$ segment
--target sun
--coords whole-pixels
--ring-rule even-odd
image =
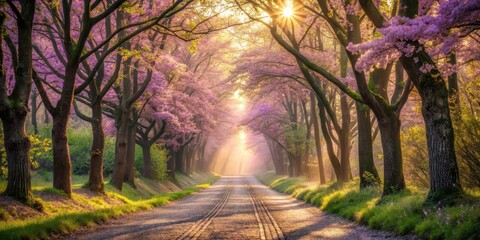
[[[242,94],[242,90],[238,89],[232,94],[232,99],[234,99],[238,110],[243,111],[245,109],[246,105],[246,100],[244,96]]]
[[[243,141],[246,140],[246,133],[244,129],[241,129],[238,133],[238,137],[241,138],[239,139]]]
[[[285,3],[285,7],[283,9],[282,14],[285,18],[289,18],[294,16],[294,11],[293,4],[291,0],[289,1],[287,0]]]

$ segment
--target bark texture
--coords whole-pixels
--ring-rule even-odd
[[[4,11],[0,12],[0,39],[2,43],[0,47],[0,117],[2,121],[4,134],[4,142],[6,153],[8,167],[7,186],[4,194],[25,203],[31,203],[32,199],[31,187],[30,142],[25,127],[32,82],[32,29],[35,10],[35,1],[20,1],[21,12],[16,12],[16,19],[18,35],[18,45],[13,44],[13,42],[7,34],[4,26],[6,17]],[[10,50],[12,61],[14,67],[15,85],[10,95],[8,95],[7,84],[7,80],[4,69],[4,60],[3,47],[4,37]]]
[[[383,194],[386,195],[394,193],[399,191],[405,188],[405,184],[403,172],[402,159],[401,145],[400,136],[400,121],[398,117],[392,116],[391,118],[387,117],[377,118],[380,130],[382,145],[384,161],[384,185]]]
[[[97,192],[104,192],[103,162],[103,156],[105,144],[105,137],[102,124],[102,112],[100,103],[93,104],[92,113],[93,118],[91,122],[92,130],[92,136],[91,155],[90,162],[89,181],[88,186],[90,191]]]
[[[372,128],[370,120],[370,109],[366,106],[357,102],[356,105],[357,112],[358,136],[358,148],[359,168],[360,184],[360,188],[364,188],[369,186],[376,185],[380,182],[380,178],[377,170],[374,163],[373,158],[373,151],[372,147],[373,143],[371,130]]]

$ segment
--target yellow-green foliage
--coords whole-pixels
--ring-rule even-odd
[[[11,215],[4,209],[0,208],[0,221],[7,221],[11,219]]]
[[[455,148],[462,187],[473,188],[480,188],[480,102],[476,100],[480,98],[480,82],[472,78],[471,81],[467,80],[460,85],[460,92],[458,101],[455,106],[451,108],[452,121],[455,133]],[[404,159],[405,176],[408,184],[417,187],[427,189],[429,186],[429,166],[426,133],[425,125],[416,125],[402,131],[402,148]],[[455,102],[456,97],[452,97],[451,102]]]
[[[51,153],[51,138],[43,138],[38,135],[29,135],[29,139],[31,144],[31,152],[30,150],[31,158],[30,157],[32,169],[35,169],[39,167],[38,159],[42,159],[50,157]],[[6,154],[3,141],[3,130],[0,125],[0,132],[1,130],[0,139],[0,180],[6,179],[8,172]]]
[[[325,187],[309,187],[303,183],[303,179],[295,178],[288,178],[277,176],[271,173],[258,176],[262,182],[278,191],[290,194],[294,197],[314,205],[327,212],[337,214],[343,217],[369,226],[376,229],[392,231],[400,235],[415,234],[423,238],[434,239],[480,239],[480,202],[479,193],[472,192],[472,198],[462,205],[439,208],[432,206],[425,206],[426,192],[412,189],[382,198],[381,189],[372,187],[360,190],[358,179],[346,184],[335,184]]]
[[[153,163],[153,167],[154,175],[155,179],[164,180],[167,178],[167,168],[166,164],[167,154],[167,150],[160,144],[155,144],[152,146],[151,153],[151,158]]]
[[[37,159],[43,159],[51,157],[52,151],[51,145],[52,145],[51,139],[47,137],[48,138],[42,138],[41,136],[37,135],[29,135],[29,139],[31,143],[31,153],[30,151],[32,164],[33,169],[38,168],[39,165]]]

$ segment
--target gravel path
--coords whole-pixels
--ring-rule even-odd
[[[62,238],[69,239],[356,239],[400,239],[388,233],[369,229],[337,217],[324,213],[317,208],[270,189],[251,176],[224,176],[209,188],[162,207],[147,211],[132,214],[128,216],[113,220],[105,224],[91,228],[78,231]]]

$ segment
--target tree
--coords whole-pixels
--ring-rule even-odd
[[[7,1],[10,10],[13,14],[17,33],[10,34],[5,30],[5,25],[7,14],[4,5],[0,15],[0,39],[2,43],[0,48],[0,117],[2,121],[4,136],[4,142],[6,151],[8,166],[8,181],[5,194],[26,203],[31,203],[32,199],[31,186],[30,142],[25,127],[32,82],[32,36],[33,22],[35,11],[35,1],[19,1],[19,6],[11,1]],[[7,56],[4,55],[3,46],[4,40],[11,54],[9,60],[10,60],[11,68],[15,70],[12,74],[16,80],[12,90],[7,85],[7,74],[4,67]]]
[[[461,190],[454,144],[454,133],[448,101],[449,94],[445,81],[436,63],[420,41],[421,37],[436,38],[440,32],[463,25],[467,30],[476,24],[469,25],[479,13],[478,2],[464,3],[460,1],[444,1],[437,12],[441,15],[436,19],[432,16],[417,16],[427,13],[432,6],[423,6],[427,9],[419,9],[419,1],[406,1],[400,0],[399,18],[392,18],[387,27],[386,20],[372,1],[361,1],[362,8],[373,23],[385,36],[364,46],[374,43],[382,43],[375,46],[379,49],[368,54],[368,58],[378,60],[389,54],[399,59],[408,75],[418,91],[422,99],[422,115],[425,120],[430,170],[430,189],[428,200],[436,201],[451,197],[456,197]],[[434,31],[418,32],[425,30],[426,21],[429,25],[428,30],[433,26]],[[396,32],[399,27],[403,27],[401,39]],[[360,62],[358,68],[361,69],[365,62]],[[377,53],[386,49],[381,55]]]
[[[273,19],[272,23],[263,22],[270,30],[271,34],[280,45],[297,58],[302,69],[310,69],[332,83],[349,96],[357,101],[368,105],[375,115],[378,121],[382,139],[385,167],[384,194],[389,194],[400,190],[405,187],[402,169],[402,160],[400,144],[400,123],[399,114],[408,96],[410,87],[401,87],[402,91],[401,97],[389,99],[387,89],[391,66],[384,70],[376,69],[378,76],[370,83],[366,81],[377,74],[372,73],[369,77],[353,68],[352,69],[358,92],[353,89],[325,68],[315,63],[313,58],[301,51],[300,47],[307,34],[318,18],[324,19],[333,30],[333,35],[345,49],[350,42],[362,42],[362,33],[360,17],[356,12],[359,7],[354,4],[342,6],[334,5],[325,1],[319,1],[315,6],[301,5],[317,17],[308,22],[296,19],[300,18],[303,12],[292,18],[286,19],[280,15],[282,5],[261,5],[247,1],[255,7],[261,9]],[[347,50],[347,55],[351,66],[355,66],[359,58]],[[259,21],[263,21],[251,15],[250,17]],[[337,8],[342,11],[329,11]],[[301,24],[299,28],[294,25]],[[377,87],[369,87],[369,84],[375,86]],[[312,87],[316,84],[312,81]],[[245,9],[245,13],[249,14]]]
[[[161,20],[169,17],[186,8],[193,0],[178,0],[170,4],[163,2],[159,3],[153,2],[143,2],[139,3],[141,7],[150,7],[157,12],[149,12],[144,19],[140,19],[128,23],[119,28],[106,38],[99,40],[97,45],[90,49],[86,49],[86,44],[95,26],[109,16],[115,12],[122,16],[124,10],[118,10],[126,0],[111,1],[106,5],[101,5],[99,1],[69,1],[64,0],[59,8],[53,3],[43,3],[44,11],[49,16],[42,19],[46,34],[42,35],[36,48],[36,52],[43,61],[44,65],[48,67],[48,71],[61,80],[60,86],[52,86],[57,88],[57,92],[60,96],[55,107],[52,103],[43,86],[47,81],[39,76],[34,80],[45,106],[52,115],[53,119],[52,133],[54,162],[54,187],[62,190],[68,194],[71,194],[71,162],[69,154],[66,132],[74,95],[82,92],[90,83],[108,56],[131,39],[143,32],[160,23]],[[87,81],[77,84],[77,74],[79,67],[82,62],[90,60],[92,55],[100,50],[105,51],[101,58],[97,59]],[[50,43],[50,46],[42,46],[50,51],[54,62],[49,60],[51,56],[44,56],[41,43]],[[58,72],[55,64],[59,64],[65,69],[64,73]],[[118,38],[115,42],[107,46],[114,38]]]

